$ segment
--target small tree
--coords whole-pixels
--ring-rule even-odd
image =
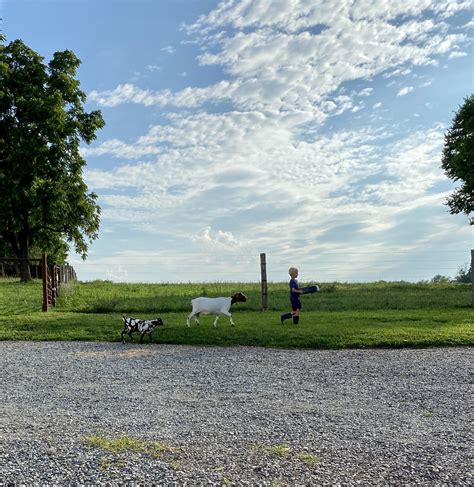
[[[467,263],[465,264],[459,268],[458,273],[455,278],[455,281],[461,283],[471,283],[472,281],[472,266]]]
[[[57,247],[60,240],[74,243],[75,249],[85,259],[88,249],[88,243],[98,237],[100,217],[100,208],[96,203],[97,195],[89,192],[81,174],[86,161],[78,154],[81,140],[89,144],[96,138],[95,131],[105,125],[100,111],[85,112],[83,106],[87,96],[79,88],[79,82],[74,76],[81,61],[70,51],[55,52],[50,62],[45,66],[42,57],[18,39],[5,46],[0,46],[0,214],[0,238],[7,242],[15,256],[22,259],[28,259],[31,248],[43,250]],[[20,268],[21,280],[25,281],[30,279],[28,264],[24,261]]]
[[[460,107],[453,120],[452,126],[445,135],[445,140],[442,158],[442,167],[449,178],[455,181],[461,181],[464,183],[458,188],[447,198],[446,203],[450,208],[450,214],[464,213],[469,216],[474,210],[474,94],[464,99],[464,104]],[[469,224],[474,225],[474,219],[471,219]]]
[[[434,284],[443,284],[452,282],[452,281],[451,277],[447,276],[442,276],[444,275],[437,274],[432,278],[430,282]]]

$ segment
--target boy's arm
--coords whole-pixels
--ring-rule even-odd
[[[303,290],[299,288],[294,287],[293,289],[292,287],[292,292],[296,293],[297,294],[302,294],[303,292]]]

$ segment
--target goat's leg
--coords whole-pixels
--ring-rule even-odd
[[[190,313],[187,319],[187,325],[189,328],[190,324],[190,320],[194,315],[195,323],[196,321],[196,325],[200,325],[198,318],[199,317],[199,313],[197,313],[193,311],[193,312]]]
[[[229,312],[224,312],[222,313],[229,317],[230,323],[231,326],[235,326],[235,324],[232,318],[232,314]]]
[[[149,333],[150,343],[153,343],[152,338],[152,333],[151,332]]]
[[[186,324],[188,328],[190,325],[190,319],[194,316],[194,312],[192,312],[188,315]]]
[[[195,322],[197,326],[200,326],[200,323],[198,318],[200,317],[200,313],[196,313],[195,318]]]
[[[214,327],[218,326],[217,325],[217,322],[220,316],[218,315],[216,315],[216,317],[214,321]]]
[[[132,331],[129,331],[128,334],[130,338],[130,339],[133,343],[133,340]]]
[[[145,332],[142,332],[140,335],[140,343],[143,344],[143,339]]]
[[[123,344],[125,344],[124,335],[126,331],[127,330],[123,330],[121,333],[121,340]]]

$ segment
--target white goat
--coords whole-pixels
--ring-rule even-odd
[[[200,324],[198,319],[201,314],[207,314],[216,315],[214,326],[217,326],[217,322],[221,314],[229,317],[231,326],[235,326],[230,311],[230,306],[236,302],[246,302],[248,298],[242,293],[238,292],[229,297],[219,297],[215,298],[199,297],[192,300],[192,310],[187,319],[187,326],[190,327],[190,320],[194,315],[196,324]]]

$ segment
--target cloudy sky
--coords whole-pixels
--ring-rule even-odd
[[[473,235],[466,216],[451,216],[443,202],[454,187],[439,168],[444,134],[463,99],[474,91],[471,1],[452,0],[120,0],[2,0],[1,16],[7,41],[20,38],[49,61],[54,51],[70,49],[83,61],[77,75],[87,96],[86,110],[101,109],[107,124],[94,143],[81,149],[88,164],[84,175],[90,189],[98,194],[102,212],[100,239],[92,243],[87,261],[70,256],[81,280],[110,279],[117,281],[258,281],[260,252],[266,252],[269,280],[286,280],[288,266],[299,266],[301,281],[427,280],[437,274],[453,276],[468,259]]]

